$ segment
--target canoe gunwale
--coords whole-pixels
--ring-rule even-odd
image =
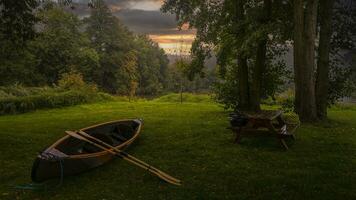
[[[126,119],[122,120],[116,120],[102,123],[91,126],[85,128],[79,129],[79,130],[84,132],[89,129],[104,125],[122,122],[129,121],[139,121],[139,125],[136,130],[136,131],[132,137],[126,141],[119,145],[115,146],[116,149],[121,149],[128,146],[137,139],[138,136],[141,131],[143,124],[144,123],[140,120],[136,119]],[[105,150],[94,153],[89,153],[74,155],[67,155],[69,156],[62,158],[65,159],[80,159],[85,158],[102,156],[107,154],[109,153]],[[62,142],[70,137],[72,137],[68,135],[66,135],[58,140],[53,144],[45,150],[52,149],[59,145]]]

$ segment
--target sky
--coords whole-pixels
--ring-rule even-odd
[[[118,17],[132,32],[140,34],[146,34],[154,41],[158,43],[160,47],[164,49],[166,53],[175,55],[180,54],[188,54],[191,46],[191,44],[195,37],[195,31],[191,29],[188,29],[186,25],[182,30],[178,30],[177,23],[174,15],[163,13],[160,10],[161,5],[163,4],[163,0],[105,0],[105,1],[114,15]],[[89,8],[86,6],[89,0],[73,0],[73,2],[82,4],[83,5],[76,8],[80,15],[89,15]]]

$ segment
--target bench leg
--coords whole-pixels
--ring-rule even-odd
[[[241,135],[237,133],[236,132],[236,136],[234,142],[235,143],[239,144],[241,140]]]
[[[237,129],[239,130],[234,131],[235,135],[235,138],[234,143],[238,143],[236,144],[240,143],[241,139],[241,136],[240,132],[241,134],[241,129]]]
[[[296,138],[294,134],[291,135],[291,136],[293,140],[296,140]]]
[[[280,141],[283,147],[287,150],[289,149],[287,144],[286,143],[284,139],[280,139]]]

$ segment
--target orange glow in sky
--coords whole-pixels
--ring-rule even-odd
[[[195,38],[195,34],[191,34],[189,33],[187,34],[175,34],[155,35],[149,35],[150,38],[154,41],[158,43],[161,48],[165,50],[165,52],[169,54],[173,54],[177,55],[178,54],[182,54],[186,55],[190,53],[191,44]]]

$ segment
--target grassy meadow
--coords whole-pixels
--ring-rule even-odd
[[[233,144],[233,136],[228,128],[228,111],[224,111],[220,106],[210,101],[208,96],[188,97],[182,105],[173,97],[162,97],[156,100],[131,102],[123,101],[114,101],[80,105],[63,108],[40,110],[23,114],[0,116],[0,199],[49,199],[53,200],[64,199],[108,200],[117,199],[261,199],[356,199],[356,106],[341,106],[330,109],[330,122],[313,125],[303,125],[296,132],[297,139],[286,152],[274,138],[245,138],[240,145]],[[39,191],[17,190],[14,186],[30,182],[30,173],[33,161],[37,153],[64,135],[64,130],[74,130],[98,123],[123,118],[143,118],[145,123],[141,136],[133,145],[128,148],[127,152],[180,179],[184,182],[180,187],[169,185],[141,169],[122,160],[117,159],[88,173],[65,178],[62,186],[51,190]],[[56,180],[47,184],[56,184]]]

